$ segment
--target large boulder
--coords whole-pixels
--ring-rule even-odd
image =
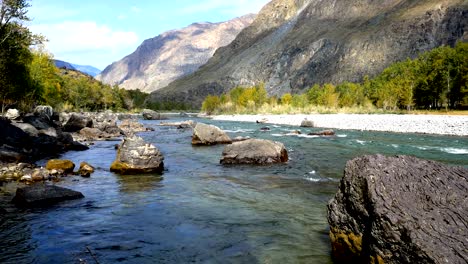
[[[23,122],[28,123],[35,127],[36,129],[41,130],[45,130],[55,126],[55,124],[45,116],[40,116],[29,114],[23,118]]]
[[[247,140],[238,142],[228,145],[224,148],[220,162],[223,164],[266,164],[288,162],[288,153],[283,144],[279,142],[261,139],[247,139]]]
[[[15,109],[8,109],[6,113],[5,112],[5,117],[11,120],[15,120],[19,118],[20,117],[20,113],[19,110]]]
[[[93,126],[93,122],[91,118],[83,115],[76,114],[72,114],[64,126],[64,131],[69,132],[76,132],[86,127],[91,127]]]
[[[38,136],[39,132],[34,126],[28,123],[26,123],[12,122],[11,124],[19,128],[23,131],[27,133],[28,135],[33,136],[33,137]]]
[[[112,164],[110,170],[113,172],[124,175],[129,174],[162,173],[164,166],[163,162],[164,158],[158,149],[153,145],[146,142],[140,137],[136,136],[132,136],[124,139],[121,145],[119,145],[118,151],[116,159]]]
[[[52,107],[47,105],[38,105],[34,110],[34,115],[46,118],[50,120],[54,119],[53,118],[54,112]]]
[[[228,144],[232,143],[231,138],[224,131],[217,127],[213,125],[209,125],[202,123],[197,123],[194,129],[192,137],[192,145],[207,145],[224,144]]]
[[[148,120],[159,120],[164,119],[160,113],[153,110],[148,109],[144,109],[142,112],[143,119]]]
[[[468,255],[466,242],[468,237],[467,221],[468,217],[468,169],[461,167],[452,167],[437,162],[424,160],[408,156],[387,157],[382,155],[362,156],[348,162],[337,193],[328,205],[328,221],[330,225],[330,235],[335,261],[342,263],[467,263]]]
[[[69,200],[84,198],[83,194],[79,192],[65,188],[52,185],[38,184],[33,184],[35,185],[25,187],[21,187],[16,190],[16,194],[13,199],[13,201],[16,205],[21,206],[31,207],[36,206],[46,206],[54,204],[62,201]]]

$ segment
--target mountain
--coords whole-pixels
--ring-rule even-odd
[[[87,65],[83,65],[71,64],[75,69],[82,72],[92,76],[95,77],[102,71],[92,66]]]
[[[64,61],[58,60],[53,60],[54,63],[57,68],[63,69],[76,70],[76,68],[70,63]]]
[[[81,72],[89,75],[93,77],[94,77],[101,72],[100,70],[92,66],[86,66],[74,64],[67,62],[59,60],[53,60],[54,63],[57,68],[72,70],[80,71]]]
[[[453,45],[459,40],[468,41],[468,2],[463,0],[289,0],[273,0],[262,9],[252,24],[241,32],[232,43],[217,50],[213,57],[196,72],[173,82],[167,86],[151,94],[148,102],[154,104],[167,102],[182,103],[199,108],[204,97],[210,94],[219,95],[239,85],[251,85],[263,82],[270,95],[290,92],[297,93],[316,84],[331,82],[337,84],[344,81],[361,81],[365,75],[374,76],[393,62],[415,57],[422,52],[444,44]]]
[[[165,86],[174,80],[193,72],[208,61],[219,47],[227,45],[235,38],[238,33],[253,21],[255,15],[248,15],[225,22],[219,23],[195,23],[185,28],[166,32],[156,37],[146,40],[131,54],[105,68],[97,78],[108,84],[116,84],[126,89],[139,89],[146,92],[155,91]]]

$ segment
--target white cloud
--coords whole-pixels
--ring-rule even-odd
[[[132,51],[138,43],[138,38],[137,34],[133,32],[115,31],[105,25],[99,25],[95,22],[85,21],[67,21],[62,23],[50,24],[40,24],[31,26],[30,29],[35,33],[41,33],[49,40],[46,44],[47,49],[54,54],[57,59],[61,59],[78,64],[86,64],[96,66],[101,68],[111,63],[103,57],[123,57]]]
[[[142,10],[139,8],[135,6],[132,6],[131,9],[132,12],[136,13],[140,13]]]
[[[267,4],[271,0],[239,0],[235,1],[215,0],[203,0],[196,4],[191,5],[183,8],[181,11],[184,14],[188,14],[210,12],[219,12],[236,16],[240,16],[245,15],[251,13],[258,13],[263,6]]]

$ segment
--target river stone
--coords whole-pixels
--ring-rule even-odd
[[[209,125],[202,123],[197,123],[194,129],[192,137],[192,145],[207,145],[224,144],[228,144],[233,143],[231,139],[224,131],[217,127],[213,125]]]
[[[24,123],[12,122],[11,124],[19,128],[31,136],[36,137],[34,136],[38,136],[39,132],[34,126],[28,123]]]
[[[433,161],[429,161],[407,156],[388,157],[381,155],[374,155],[360,157],[347,162],[344,174],[337,193],[328,205],[328,221],[330,225],[330,235],[335,261],[346,263],[467,263],[468,257],[467,243],[468,233],[468,169],[461,167],[452,167]]]
[[[57,170],[61,170],[65,173],[72,173],[74,169],[75,165],[72,161],[68,160],[66,160],[52,159],[47,162],[46,167],[47,170],[53,170],[53,169]]]
[[[143,125],[144,124],[137,122],[139,121],[128,119],[126,119],[122,121],[118,126],[126,135],[131,135],[138,132],[144,132],[149,130]]]
[[[76,132],[86,127],[91,127],[93,126],[93,122],[91,118],[81,115],[73,113],[68,120],[64,126],[64,131],[69,132]]]
[[[220,163],[225,164],[266,164],[288,162],[288,154],[283,144],[279,142],[261,139],[249,139],[247,140],[233,143],[233,144],[225,146]]]
[[[334,136],[336,134],[334,130],[328,129],[330,130],[324,130],[316,132],[309,133],[308,135],[325,136]]]
[[[47,105],[38,105],[34,110],[34,114],[37,116],[41,116],[46,118],[50,120],[52,120],[52,117],[54,113],[52,107]]]
[[[65,188],[52,185],[38,184],[32,184],[34,185],[23,187],[17,188],[15,197],[14,197],[12,202],[19,206],[33,207],[34,206],[46,206],[54,204],[62,201],[75,199],[84,198],[83,194],[79,192]]]
[[[304,127],[314,127],[314,122],[312,120],[304,119],[301,123],[301,125],[299,126]]]
[[[93,172],[94,174],[95,168],[89,164],[85,162],[81,162],[80,165],[80,169],[79,167],[78,174],[79,174],[83,177],[90,177],[90,176]]]
[[[146,142],[140,137],[136,136],[124,138],[122,145],[119,146],[116,160],[112,164],[110,170],[122,175],[131,174],[160,173],[162,173],[164,166],[163,162],[164,158],[158,149],[153,145]]]
[[[20,117],[20,113],[19,110],[15,109],[8,109],[6,113],[5,112],[5,117],[11,120],[14,120],[19,118]]]
[[[144,109],[142,112],[142,115],[145,120],[161,120],[162,118],[161,114],[153,110],[148,109]]]

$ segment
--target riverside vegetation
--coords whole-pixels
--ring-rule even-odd
[[[27,112],[38,104],[47,104],[58,110],[83,110],[94,111],[103,109],[128,110],[141,107],[147,95],[139,91],[128,91],[115,86],[105,85],[90,76],[77,71],[56,68],[52,60],[52,55],[47,53],[42,47],[45,38],[39,35],[35,35],[23,24],[29,20],[27,15],[28,1],[24,0],[1,1],[0,18],[0,101],[2,114],[9,108],[15,107]]]
[[[301,94],[284,94],[280,97],[268,96],[263,84],[250,87],[237,87],[220,96],[211,95],[206,97],[202,105],[202,110],[209,114],[232,113],[295,113],[318,112],[368,112],[410,110],[417,109],[465,109],[468,105],[468,43],[459,42],[455,47],[442,46],[422,54],[417,58],[395,63],[386,68],[383,72],[372,79],[366,76],[362,83],[344,82],[338,85],[327,83],[321,86],[317,84]]]

